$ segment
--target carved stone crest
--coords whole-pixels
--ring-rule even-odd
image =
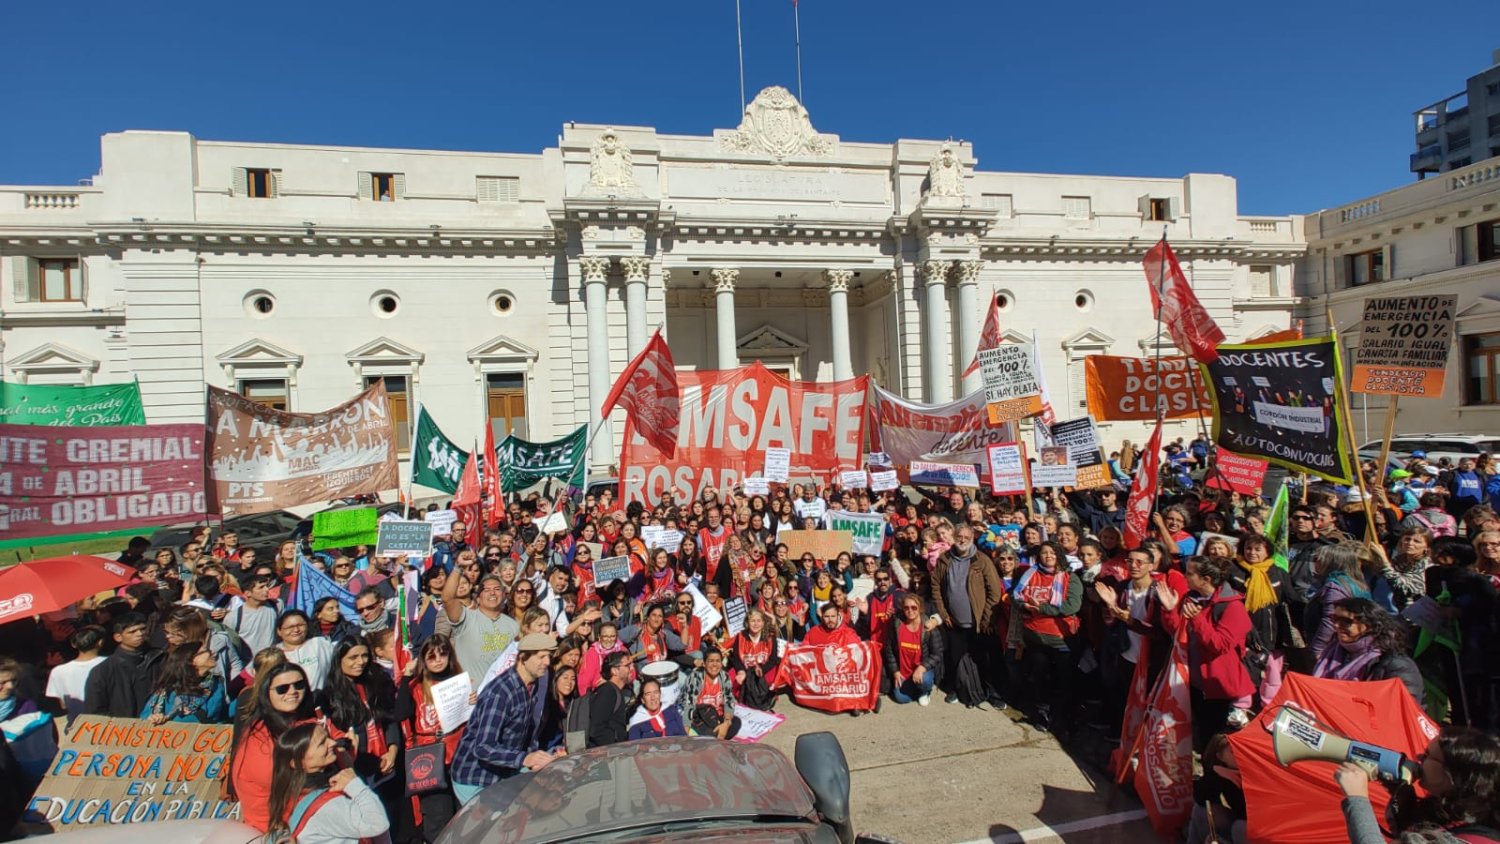
[[[927,199],[934,204],[961,204],[965,196],[964,175],[963,166],[951,144],[944,143],[929,165]]]
[[[833,153],[834,143],[830,137],[817,133],[812,125],[807,111],[787,89],[774,85],[761,91],[746,109],[741,124],[735,132],[720,137],[721,149],[729,152],[762,153],[778,158],[798,155],[821,156]]]
[[[634,195],[641,193],[633,172],[632,154],[613,129],[606,129],[593,144],[590,151],[590,167],[588,185],[588,192],[598,194]]]

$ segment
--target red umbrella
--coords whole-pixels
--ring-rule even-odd
[[[63,609],[84,598],[101,592],[114,590],[129,583],[133,572],[130,567],[98,556],[78,555],[23,562],[0,571],[0,603],[0,623],[7,622]]]

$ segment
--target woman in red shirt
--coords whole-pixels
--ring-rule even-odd
[[[313,718],[315,713],[308,679],[302,667],[294,663],[288,663],[261,673],[255,680],[249,700],[236,725],[236,737],[229,767],[230,796],[240,802],[243,822],[261,831],[268,831],[270,823],[269,804],[272,781],[273,755],[276,738],[296,723]]]
[[[444,765],[450,765],[463,733],[463,724],[449,734],[442,731],[431,693],[432,685],[464,673],[448,635],[434,634],[424,642],[417,656],[407,667],[407,674],[396,694],[394,715],[400,723],[407,750],[441,741],[444,745]],[[418,821],[426,839],[434,841],[456,811],[457,803],[450,786],[422,794],[413,799]]]
[[[774,707],[774,690],[779,684],[779,668],[781,659],[776,636],[765,614],[758,610],[750,610],[747,614],[744,630],[735,637],[730,648],[730,659],[736,690],[747,706],[767,711]]]

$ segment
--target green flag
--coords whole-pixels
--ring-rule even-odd
[[[82,427],[146,425],[139,387],[136,382],[85,387],[19,384],[0,381],[0,423],[54,426],[77,426]]]
[[[1289,568],[1288,548],[1289,544],[1289,497],[1287,484],[1283,481],[1265,525],[1265,536],[1271,545],[1276,566],[1285,571]]]
[[[580,425],[574,432],[562,438],[544,443],[534,443],[509,435],[496,447],[503,492],[510,493],[526,488],[547,477],[563,479],[570,487],[582,489],[585,483],[585,469],[583,457],[587,439],[587,425]]]
[[[376,545],[378,538],[378,512],[375,507],[332,510],[313,515],[312,538],[312,550],[316,551],[328,548],[362,545]]]
[[[417,420],[415,439],[411,447],[412,469],[411,475],[413,483],[452,494],[456,492],[462,470],[468,459],[468,452],[458,449],[441,431],[424,408],[419,408]]]

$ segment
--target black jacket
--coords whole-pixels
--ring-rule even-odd
[[[623,742],[628,738],[628,702],[623,691],[610,682],[604,682],[590,694],[589,713],[586,746],[590,748]]]
[[[1376,681],[1393,678],[1399,679],[1419,705],[1424,705],[1425,684],[1423,676],[1415,661],[1405,653],[1384,653],[1370,668],[1363,680]]]
[[[87,677],[84,714],[131,718],[139,718],[151,694],[163,661],[164,652],[153,648],[146,648],[132,653],[120,649],[100,663]]]
[[[944,635],[943,628],[939,627],[929,630],[925,629],[926,616],[922,616],[918,623],[923,625],[921,665],[933,675],[935,683],[942,681],[942,671],[944,664]],[[887,632],[884,646],[881,650],[885,669],[885,676],[893,680],[899,668],[899,638],[898,627],[901,623],[900,619],[893,619]]]

